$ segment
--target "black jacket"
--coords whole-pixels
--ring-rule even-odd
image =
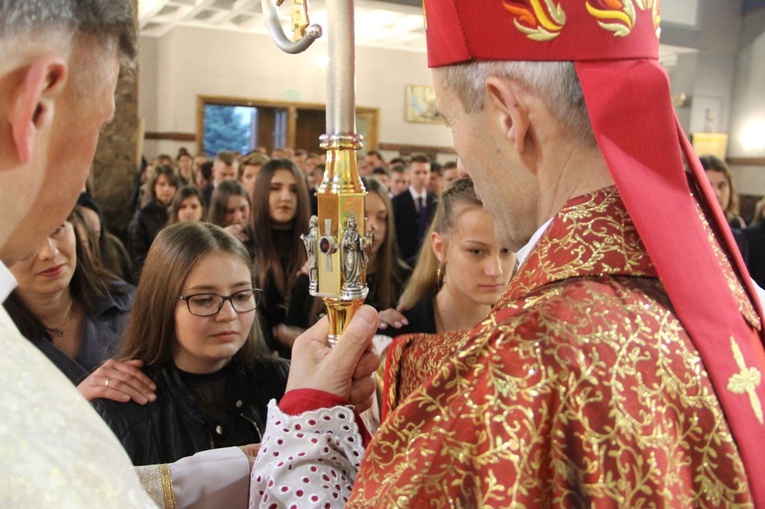
[[[185,385],[173,362],[171,361],[161,365],[149,367],[143,371],[157,384],[157,400],[142,406],[134,402],[124,403],[103,399],[93,400],[92,405],[111,428],[136,466],[154,464],[169,463],[204,450],[215,448],[215,424],[205,423],[193,394]],[[280,399],[284,393],[290,364],[280,359],[263,357],[246,364],[234,363],[227,407],[227,412],[240,426],[245,420],[250,439],[240,445],[260,442],[265,429],[268,402],[272,399]]]
[[[428,191],[423,211],[418,213],[411,193],[408,189],[391,199],[400,258],[410,265],[414,267],[418,251],[423,240],[423,236],[433,216],[436,206],[436,196]]]
[[[137,273],[139,273],[152,243],[159,231],[165,227],[169,219],[167,207],[163,205],[155,200],[152,200],[135,213],[133,220],[130,223],[128,232],[129,236],[128,249],[135,263]],[[137,283],[137,276],[135,280]]]

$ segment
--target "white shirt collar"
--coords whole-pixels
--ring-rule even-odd
[[[412,186],[410,184],[409,189],[409,191],[416,202],[417,198],[422,198],[424,202],[425,200],[426,202],[427,194],[427,188],[423,188],[422,192],[418,194]]]
[[[519,268],[523,264],[533,248],[544,233],[550,225],[553,218],[551,218],[542,225],[532,236],[526,245],[523,246],[516,254],[516,258],[518,262]]]
[[[2,261],[0,261],[0,303],[4,302],[12,291],[16,288],[17,282],[14,276]]]

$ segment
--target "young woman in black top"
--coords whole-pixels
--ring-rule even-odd
[[[261,291],[253,288],[250,257],[241,242],[219,227],[208,223],[183,222],[168,227],[158,235],[148,254],[121,350],[121,357],[142,360],[145,366],[144,372],[156,383],[156,400],[143,406],[96,399],[93,404],[115,433],[136,465],[168,463],[206,449],[260,443],[265,426],[268,400],[281,398],[285,389],[288,372],[288,362],[267,355],[255,317]]]
[[[254,239],[254,254],[255,284],[263,290],[263,302],[259,309],[266,341],[271,350],[278,352],[281,357],[289,358],[292,343],[280,341],[274,330],[286,321],[288,297],[299,272],[306,261],[307,255],[300,235],[308,232],[310,209],[307,187],[304,176],[289,159],[272,159],[263,165],[258,173],[254,189],[252,216]]]

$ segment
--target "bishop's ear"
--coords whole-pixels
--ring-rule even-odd
[[[503,132],[505,136],[514,146],[518,153],[522,153],[525,147],[525,142],[530,126],[530,121],[527,107],[522,89],[519,84],[511,80],[494,76],[486,79],[486,96],[492,108],[492,112],[496,117],[497,125]]]
[[[21,164],[25,164],[31,159],[35,137],[44,126],[52,121],[54,113],[55,98],[63,91],[68,75],[68,68],[66,62],[62,57],[54,55],[47,55],[36,58],[23,72],[22,79],[18,84],[9,115],[16,154]]]

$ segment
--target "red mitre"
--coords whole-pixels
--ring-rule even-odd
[[[762,313],[747,270],[699,161],[678,123],[671,100],[668,76],[658,63],[659,27],[658,0],[424,0],[429,66],[436,67],[475,60],[573,61],[581,85],[594,134],[622,198],[665,287],[677,315],[688,332],[700,354],[718,396],[745,465],[756,507],[765,507],[765,484],[758,478],[765,470],[765,424],[763,418],[765,383],[761,380],[765,364],[762,336]],[[711,228],[758,313],[760,319],[747,321],[724,275],[698,211],[698,205],[711,213]],[[689,182],[702,193],[700,205],[692,196]]]

